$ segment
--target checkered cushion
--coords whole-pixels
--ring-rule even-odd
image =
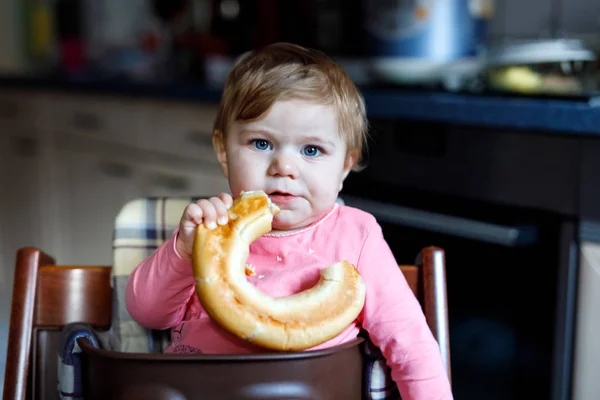
[[[127,280],[134,268],[147,257],[153,253],[159,246],[171,236],[177,227],[183,211],[188,204],[198,199],[190,198],[142,198],[131,201],[122,208],[116,219],[113,242],[113,257],[112,280],[114,290],[113,299],[113,317],[112,326],[115,343],[112,347],[119,351],[126,352],[162,352],[168,344],[169,338],[169,331],[159,332],[143,328],[133,320],[127,311],[125,304],[125,295]]]
[[[168,346],[170,339],[170,331],[156,331],[143,328],[132,319],[125,307],[125,290],[128,277],[134,268],[171,236],[178,225],[183,209],[191,202],[199,199],[188,197],[186,198],[140,198],[127,203],[117,216],[114,230],[112,279],[114,294],[111,349],[124,352],[162,352]],[[364,348],[366,365],[365,372],[365,395],[367,399],[395,399],[399,398],[396,386],[389,376],[389,369],[379,351],[369,340]],[[340,198],[337,202],[344,203]]]

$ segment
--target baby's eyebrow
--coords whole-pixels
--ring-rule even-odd
[[[253,137],[256,137],[267,140],[273,140],[273,134],[270,132],[265,130],[257,129],[251,129],[245,128],[247,129],[240,129],[238,132],[238,137],[242,140],[246,140]]]
[[[321,138],[317,136],[311,136],[303,138],[303,141],[308,142],[312,144],[319,144],[325,146],[333,147],[334,143],[333,142],[328,140],[324,140]]]
[[[270,135],[271,133],[267,131],[259,129],[241,129],[240,132],[240,134],[249,135],[253,134]]]

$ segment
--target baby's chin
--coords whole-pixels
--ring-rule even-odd
[[[281,210],[273,219],[272,226],[272,230],[274,234],[279,233],[289,233],[300,230],[307,227],[311,225],[314,221],[310,220],[308,221],[305,219],[299,220],[299,218],[295,217],[292,211],[285,210]]]

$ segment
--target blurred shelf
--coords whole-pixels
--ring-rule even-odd
[[[368,108],[369,118],[383,118],[392,117],[400,119],[412,119],[464,125],[491,127],[500,129],[525,130],[557,133],[600,136],[600,97],[552,98],[498,95],[488,94],[484,95],[437,92],[412,92],[392,90],[374,90],[365,91],[365,98]]]
[[[538,131],[548,133],[600,136],[600,96],[593,95],[568,98],[534,97],[487,94],[450,93],[441,91],[413,90],[393,88],[362,87],[370,118],[423,120],[443,123],[516,130]],[[11,88],[41,90],[50,90],[95,95],[133,96],[149,99],[155,98],[191,102],[218,102],[222,92],[217,88],[206,87],[200,83],[186,82],[152,83],[115,80],[20,77],[0,76],[0,88]]]
[[[54,90],[64,92],[71,92],[80,94],[130,96],[147,98],[168,99],[187,101],[211,102],[215,103],[219,101],[221,96],[221,90],[209,88],[199,83],[182,82],[178,83],[172,82],[140,82],[124,80],[109,80],[85,78],[79,79],[32,77],[13,77],[1,76],[0,81],[0,87],[20,89]]]

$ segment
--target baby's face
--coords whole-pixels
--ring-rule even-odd
[[[335,202],[344,179],[352,167],[353,157],[347,153],[344,138],[338,134],[338,125],[337,116],[333,108],[301,100],[287,100],[276,102],[266,116],[258,121],[233,124],[221,151],[217,148],[221,164],[228,179],[232,194],[235,198],[243,191],[264,190],[279,207],[281,211],[273,221],[273,230],[289,231],[302,228],[314,222],[330,209]]]

